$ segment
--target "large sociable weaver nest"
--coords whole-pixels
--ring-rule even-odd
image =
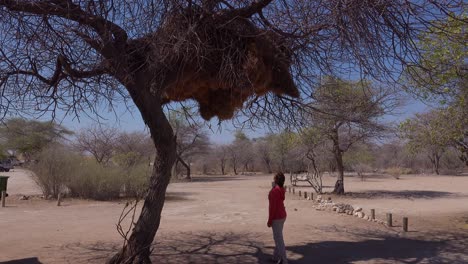
[[[149,37],[149,41],[154,48],[150,48],[154,75],[154,88],[162,91],[163,102],[184,101],[190,99],[197,101],[199,105],[199,112],[204,119],[208,120],[215,116],[222,120],[232,118],[235,111],[243,106],[244,102],[253,96],[261,96],[269,92],[294,97],[298,97],[299,93],[291,74],[291,59],[292,53],[286,42],[277,34],[271,31],[261,29],[248,19],[237,17],[225,21],[222,16],[208,15],[201,10],[191,8],[171,14],[166,18],[161,28],[156,33]]]

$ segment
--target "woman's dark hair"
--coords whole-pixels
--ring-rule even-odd
[[[278,172],[277,174],[276,172],[275,179],[275,183],[281,187],[283,187],[284,186],[285,178],[284,174],[282,172]]]

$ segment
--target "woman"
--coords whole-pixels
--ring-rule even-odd
[[[283,173],[280,172],[275,175],[274,180],[275,185],[269,193],[268,197],[269,201],[269,217],[267,225],[268,227],[272,227],[275,244],[275,248],[273,258],[273,260],[279,264],[287,264],[286,252],[283,237],[283,229],[284,223],[286,219],[286,211],[284,205],[285,196],[285,192],[286,192],[284,187],[285,177]]]

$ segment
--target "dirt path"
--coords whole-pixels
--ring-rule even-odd
[[[347,179],[347,188],[356,191],[355,195],[339,199],[364,206],[365,210],[371,207],[382,213],[392,209],[397,220],[404,214],[410,217],[411,233],[400,233],[401,227],[389,228],[349,216],[341,216],[331,212],[314,211],[311,201],[300,200],[297,195],[288,194],[286,204],[288,216],[284,231],[290,263],[468,263],[468,231],[463,218],[468,215],[468,177],[446,178],[435,177],[422,181],[418,178],[409,177],[401,180],[385,179],[369,179],[363,183],[353,178]],[[153,257],[156,263],[268,263],[273,250],[271,230],[266,227],[267,207],[267,196],[272,176],[219,177],[197,177],[193,183],[176,183],[170,185],[162,222],[157,238]],[[121,246],[122,240],[114,228],[124,203],[74,200],[65,200],[62,207],[57,207],[54,201],[33,200],[19,201],[12,196],[6,208],[0,208],[0,230],[3,230],[0,242],[0,262],[23,259],[29,263],[102,263]],[[11,193],[15,193],[15,184],[9,186]],[[416,196],[407,197],[416,190]]]

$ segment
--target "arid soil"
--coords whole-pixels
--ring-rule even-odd
[[[366,177],[365,182],[356,177],[345,177],[345,188],[349,193],[342,198],[326,194],[322,197],[362,207],[367,214],[371,208],[375,209],[378,218],[383,219],[388,211],[393,213],[394,227],[388,227],[351,216],[339,215],[333,212],[316,211],[312,206],[314,202],[298,198],[298,190],[312,192],[311,188],[302,183],[302,187],[295,187],[296,195],[287,193],[286,206],[288,214],[284,232],[289,263],[468,263],[468,176],[442,176],[426,175],[404,176],[397,180],[391,177],[374,175]],[[266,227],[268,205],[267,194],[271,186],[272,175],[256,175],[246,176],[198,176],[191,182],[170,184],[161,226],[156,239],[152,256],[155,263],[269,263],[274,246],[270,229]],[[7,206],[0,209],[0,263],[102,263],[122,245],[123,240],[115,228],[126,201],[105,202],[65,199],[59,208],[55,202],[39,199],[40,191],[26,171],[17,169],[12,172],[1,174],[9,176]],[[324,179],[325,191],[330,191],[335,178],[327,175]],[[402,232],[401,220],[403,216],[409,217],[409,233]],[[38,195],[28,200],[18,200],[22,195]],[[131,222],[127,217],[125,224]]]

